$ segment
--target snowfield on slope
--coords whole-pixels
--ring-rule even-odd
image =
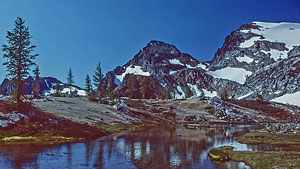
[[[179,65],[186,66],[177,59],[171,59],[168,61],[172,64],[177,64]]]
[[[241,43],[239,47],[242,48],[248,48],[254,45],[256,41],[257,41],[261,38],[259,37],[252,37],[251,39],[244,41],[246,42]]]
[[[280,42],[285,43],[287,48],[290,50],[294,47],[292,46],[296,46],[300,45],[300,38],[299,40],[300,34],[300,23],[292,23],[284,22],[278,23],[258,22],[252,22],[255,24],[261,27],[260,30],[254,29],[251,30],[251,32],[261,35],[266,39],[263,40],[267,40],[271,42]]]
[[[300,91],[292,94],[286,94],[277,98],[276,98],[270,101],[280,102],[279,103],[294,105],[299,106],[300,106]]]
[[[245,55],[243,56],[245,57],[237,57],[236,59],[240,62],[245,62],[249,64],[252,62],[253,62],[254,59],[249,57]]]
[[[288,50],[280,51],[275,49],[271,49],[271,51],[262,51],[268,54],[270,54],[272,59],[273,58],[275,61],[281,58],[283,59],[288,57],[287,53],[295,46],[299,46],[300,44],[300,23],[293,23],[283,22],[279,23],[261,22],[254,22],[252,23],[258,26],[259,26],[259,30],[257,29],[244,30],[240,30],[240,32],[247,33],[254,33],[258,35],[260,35],[264,38],[261,38],[256,36],[251,38],[240,44],[239,48],[248,48],[252,46],[253,46],[256,41],[264,41],[277,42],[286,44],[285,47],[289,49]]]
[[[248,74],[248,76],[252,74],[253,73],[242,68],[227,67],[222,69],[214,71],[208,71],[207,73],[211,75],[216,78],[228,79],[229,80],[234,81],[238,83],[242,84],[246,81],[246,77]]]
[[[72,92],[75,91],[77,91],[77,94],[80,96],[86,96],[86,91],[84,90],[79,90],[73,87],[70,87],[72,88]],[[62,94],[66,93],[70,93],[70,88],[65,88],[61,91]]]
[[[135,66],[131,65],[127,67],[125,72],[124,73],[120,75],[116,75],[116,77],[119,81],[120,79],[120,82],[123,82],[123,80],[127,73],[128,74],[138,75],[145,76],[150,76],[150,73],[148,72],[143,71],[141,67],[142,66]]]

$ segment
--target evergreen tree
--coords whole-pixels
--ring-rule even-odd
[[[8,72],[7,77],[11,78],[12,80],[16,82],[17,86],[16,91],[16,97],[18,108],[22,102],[21,98],[24,94],[24,90],[23,86],[24,80],[29,75],[30,67],[35,65],[34,59],[39,55],[37,54],[32,54],[36,46],[32,45],[30,41],[32,37],[29,32],[29,27],[25,26],[25,22],[22,18],[18,17],[15,22],[15,26],[12,31],[8,31],[6,36],[8,45],[2,45],[2,49],[4,53],[3,57],[8,60],[2,64],[7,67],[6,68]]]
[[[185,92],[186,98],[191,98],[189,97],[193,96],[193,94],[190,88],[188,87],[186,87],[186,94]]]
[[[37,65],[35,69],[34,68],[33,72],[35,76],[35,82],[33,84],[33,94],[34,98],[38,97],[40,92],[40,88],[39,83],[40,79],[39,75],[40,76],[39,66]]]
[[[96,89],[97,95],[100,99],[101,98],[103,97],[103,90],[102,92],[103,84],[103,76],[101,67],[101,63],[99,62],[96,69],[95,74],[93,76],[94,85],[96,86]]]
[[[221,99],[224,100],[228,100],[228,95],[227,88],[223,88],[221,94]]]
[[[202,87],[202,85],[200,84],[196,84],[196,86],[200,93],[199,96],[200,99],[204,99],[205,97]]]
[[[60,84],[58,80],[57,80],[55,88],[56,89],[55,96],[58,97],[60,96]]]
[[[89,98],[90,98],[91,94],[91,80],[89,76],[90,75],[86,75],[85,83],[86,87],[86,93]]]
[[[108,76],[108,95],[110,100],[114,100],[114,95],[113,91],[112,80],[110,76]]]
[[[71,95],[72,91],[72,85],[74,82],[73,77],[74,79],[73,73],[70,67],[67,77],[67,84],[69,85],[70,93]]]
[[[148,87],[149,81],[148,83],[148,78],[144,77],[140,83],[139,82],[140,87],[141,88],[139,88],[142,95],[143,100],[144,99],[148,98],[147,91],[148,91]]]
[[[134,75],[130,75],[128,79],[127,84],[128,88],[126,92],[127,96],[131,99],[135,98],[135,88],[137,81],[138,80],[136,80]]]
[[[171,96],[171,92],[169,88],[168,88],[166,92],[166,99],[171,99],[172,97]]]

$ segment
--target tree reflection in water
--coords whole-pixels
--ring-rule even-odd
[[[135,168],[154,168],[158,169],[177,168],[243,168],[242,163],[230,162],[219,164],[215,164],[207,157],[207,153],[210,148],[225,145],[233,145],[240,149],[257,151],[266,148],[266,146],[248,146],[237,143],[234,139],[240,135],[249,131],[249,127],[225,125],[213,128],[189,129],[179,126],[163,126],[151,127],[137,131],[108,136],[92,142],[41,146],[43,145],[0,145],[0,168],[92,168],[113,168],[120,169],[124,168],[128,169]],[[47,153],[53,153],[55,156],[48,156]]]

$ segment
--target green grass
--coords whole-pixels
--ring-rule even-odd
[[[300,152],[292,151],[261,151],[257,152],[251,151],[233,151],[233,147],[227,146],[224,147],[222,147],[215,149],[211,149],[215,151],[214,152],[214,153],[219,152],[228,155],[228,157],[234,161],[243,162],[251,167],[251,168],[256,169],[264,169],[279,168],[296,169],[300,169]],[[219,154],[214,154],[214,155],[218,155]]]
[[[98,125],[99,129],[103,130],[109,133],[115,133],[120,132],[131,131],[142,128],[142,127],[146,127],[145,126],[143,123],[131,124],[132,125],[118,124],[110,125],[106,123],[100,122],[98,122]]]
[[[77,141],[81,141],[84,139],[82,138],[67,137],[61,136],[56,136],[45,135],[41,136],[13,136],[5,137],[1,139],[0,138],[0,142],[7,144],[12,143],[44,143],[46,144],[51,142],[54,143],[70,142]]]
[[[248,144],[266,144],[275,146],[286,147],[300,147],[300,134],[292,134],[274,133],[270,133],[262,132],[254,131],[256,132],[251,132],[243,135],[238,138],[237,141],[241,143]]]

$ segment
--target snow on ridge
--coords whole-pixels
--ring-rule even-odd
[[[127,67],[125,72],[124,73],[120,75],[116,75],[116,77],[119,81],[120,79],[120,82],[123,82],[123,80],[127,73],[128,74],[138,75],[145,76],[150,76],[150,73],[148,72],[143,71],[141,66],[135,66],[131,65]]]
[[[179,65],[186,66],[177,59],[171,59],[168,61],[172,64],[177,64]]]
[[[300,32],[300,23],[280,22],[281,23],[261,22],[252,22],[255,24],[259,26],[260,26],[259,30],[255,29],[253,29],[250,31],[256,34],[261,35],[266,39],[263,39],[272,42],[280,42],[285,43],[287,48],[290,50],[295,46],[296,46],[300,45],[300,38],[299,40]]]
[[[222,69],[214,71],[208,71],[206,72],[216,78],[228,79],[229,80],[234,81],[238,83],[242,84],[246,81],[246,77],[247,75],[249,76],[253,73],[242,68],[228,67]]]
[[[240,31],[240,32],[247,33],[249,33],[251,31],[247,29],[243,29],[241,30]]]
[[[249,63],[253,62],[254,59],[249,57],[245,55],[243,56],[245,57],[237,57],[236,59],[240,62],[245,62],[249,64]]]
[[[256,41],[260,40],[260,37],[254,36],[256,37],[253,37],[248,40],[246,40],[246,41],[241,43],[239,47],[242,48],[248,48],[254,45]]]
[[[300,106],[300,91],[297,92],[292,94],[286,94],[282,96],[276,98],[270,101],[273,101],[285,104],[289,104],[293,105]]]

